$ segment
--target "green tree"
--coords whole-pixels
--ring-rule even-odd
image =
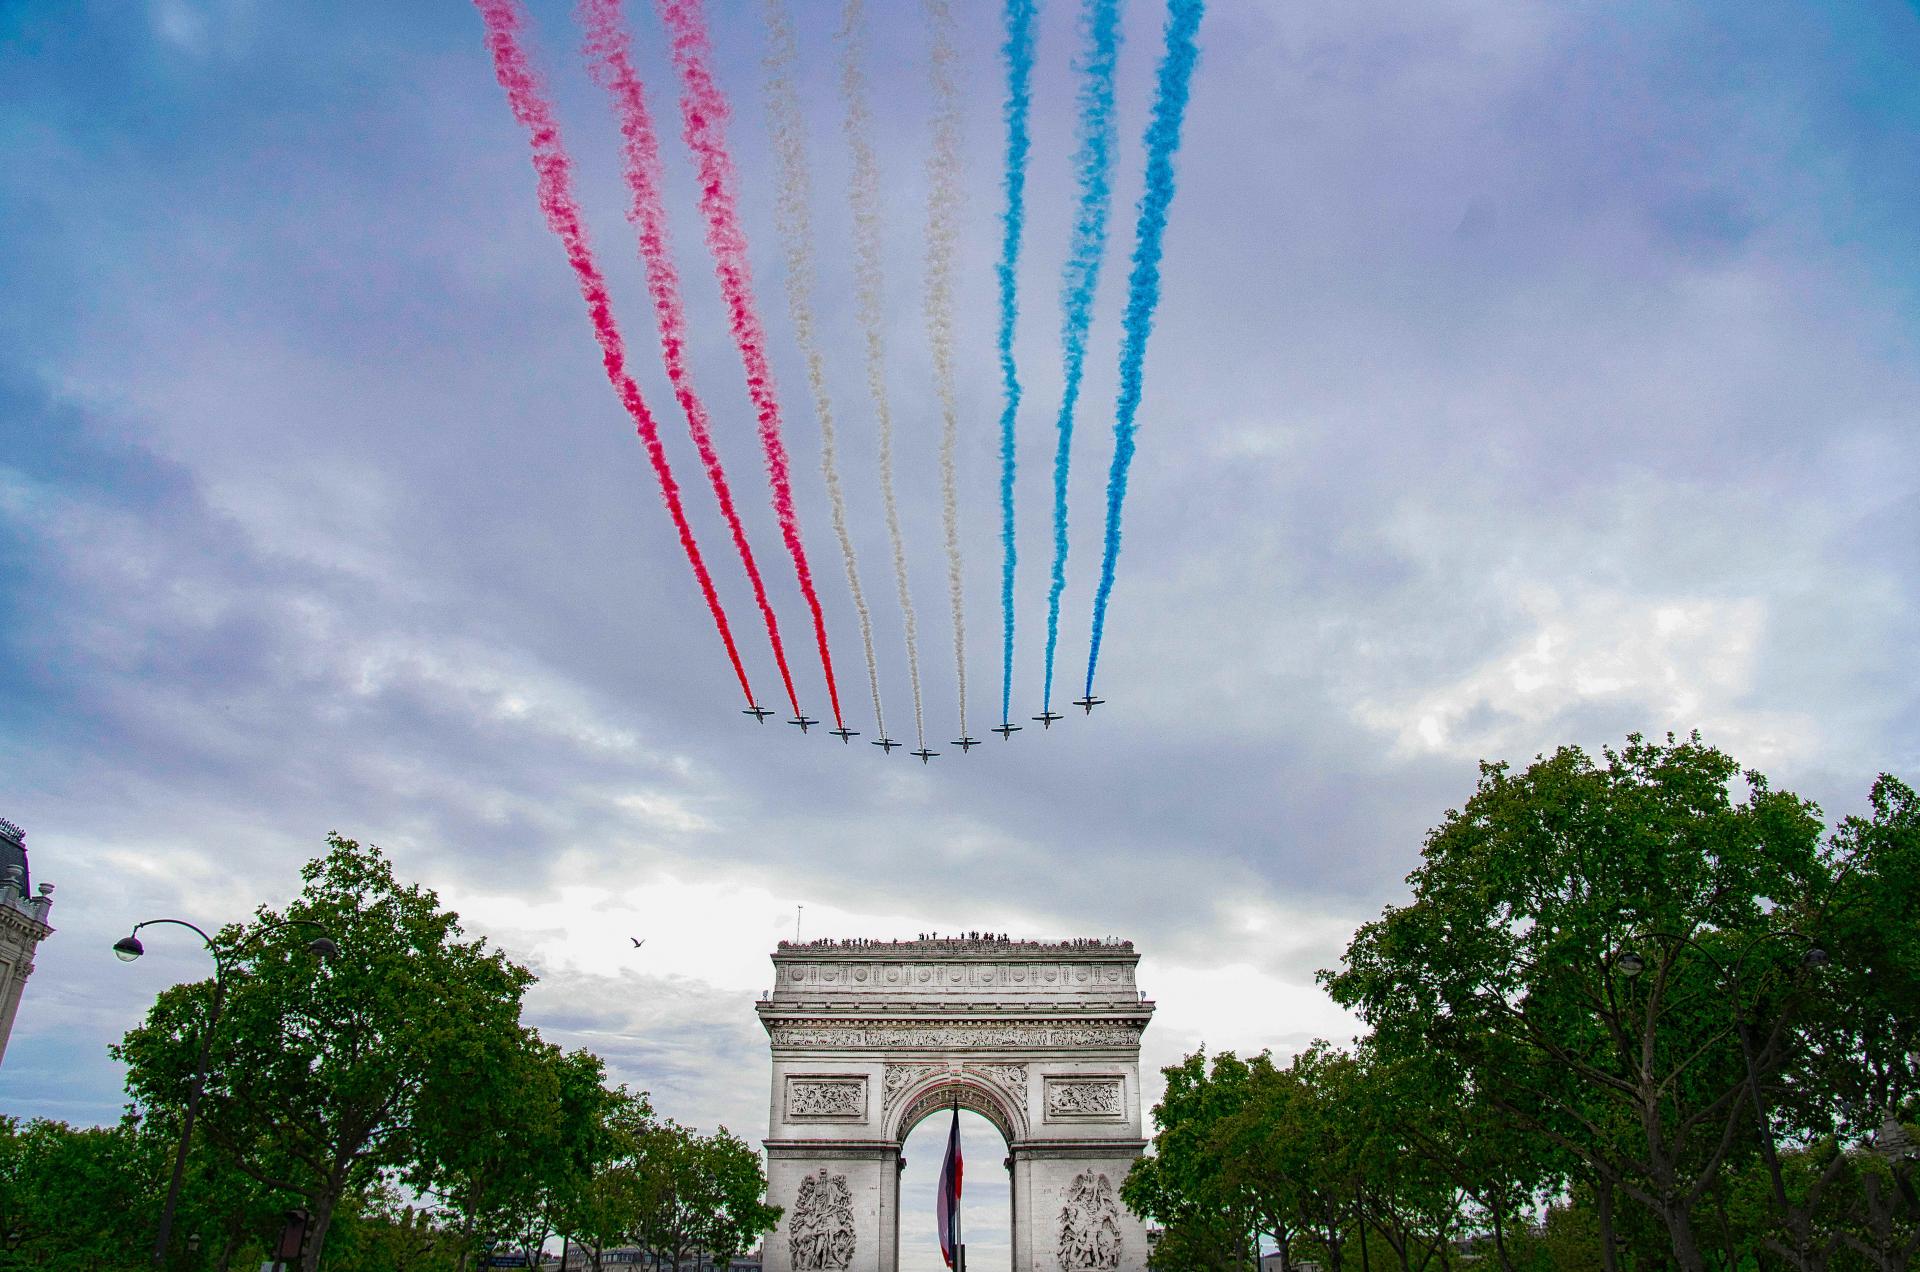
[[[121,1267],[131,1251],[149,1249],[160,1200],[158,1181],[163,1178],[168,1147],[130,1119],[112,1127],[80,1128],[42,1118],[27,1122],[0,1116],[0,1267],[35,1268],[64,1272]]]
[[[433,892],[400,882],[379,850],[330,835],[327,854],[303,869],[304,888],[283,915],[262,907],[251,925],[230,925],[214,938],[228,958],[226,1005],[211,1045],[211,1062],[199,1133],[259,1183],[296,1198],[310,1213],[300,1272],[317,1270],[338,1206],[481,1130],[484,1099],[469,1099],[473,1074],[509,1063],[503,1056],[521,1043],[520,999],[533,977],[479,940],[465,940],[456,915],[441,909]],[[203,982],[170,988],[114,1052],[128,1067],[128,1087],[141,1105],[162,1110],[183,1106],[213,985]],[[257,934],[284,918],[315,921],[338,944],[338,954],[319,967],[304,949],[308,932]]]
[[[518,1250],[532,1263],[553,1233],[561,1200],[579,1186],[594,1151],[602,1106],[611,1098],[602,1085],[604,1066],[598,1057],[583,1051],[563,1052],[523,1026],[510,1046],[481,1045],[453,1061],[458,1082],[436,1085],[422,1114],[425,1119],[457,1119],[470,1133],[457,1137],[436,1137],[407,1174],[412,1186],[442,1199],[453,1218],[460,1269],[475,1255],[502,1248]],[[454,1099],[454,1107],[441,1109],[439,1100]]]
[[[638,1161],[639,1184],[634,1233],[639,1242],[676,1269],[703,1251],[722,1265],[744,1251],[745,1246],[775,1226],[781,1211],[764,1203],[766,1184],[757,1153],[723,1127],[714,1136],[702,1136],[670,1120],[651,1125],[642,1139]]]
[[[1745,1058],[1723,971],[1776,926],[1775,909],[1797,912],[1816,898],[1825,877],[1817,810],[1695,738],[1654,744],[1636,736],[1598,764],[1569,746],[1515,774],[1506,764],[1483,764],[1475,795],[1428,836],[1421,867],[1410,876],[1414,899],[1362,928],[1347,951],[1344,969],[1325,978],[1336,1000],[1359,1011],[1385,1053],[1409,1056],[1435,1046],[1458,1060],[1499,1111],[1571,1155],[1602,1189],[1620,1189],[1657,1215],[1683,1272],[1705,1268],[1694,1213],[1753,1119],[1749,1073],[1776,1074],[1789,1051],[1786,1022],[1806,998],[1795,951],[1782,943],[1750,958],[1746,977],[1767,987],[1747,1002],[1754,1042]]]
[[[624,1085],[614,1088],[598,1107],[582,1169],[554,1199],[556,1230],[582,1248],[594,1272],[601,1272],[603,1250],[631,1239],[637,1228],[636,1216],[642,1204],[642,1152],[655,1119],[645,1092],[630,1092]]]

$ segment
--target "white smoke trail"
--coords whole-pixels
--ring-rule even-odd
[[[801,109],[791,71],[797,60],[797,40],[784,0],[765,0],[769,44],[767,94],[770,127],[778,161],[777,220],[784,251],[786,294],[790,319],[805,365],[822,437],[822,470],[830,500],[833,526],[841,549],[850,590],[858,615],[877,728],[882,739],[886,736],[869,607],[860,580],[856,554],[848,526],[847,508],[838,465],[835,417],[827,386],[811,300],[816,278],[810,208],[811,190]]]
[[[845,105],[844,129],[852,152],[853,170],[849,193],[854,225],[857,308],[864,335],[868,384],[876,412],[879,437],[879,466],[884,506],[902,612],[919,748],[925,749],[924,717],[918,660],[917,621],[912,603],[893,476],[892,419],[885,375],[884,322],[878,163],[871,136],[871,122],[862,67],[864,49],[863,0],[846,0],[839,37],[842,45],[840,86]]]
[[[954,20],[948,0],[924,0],[923,7],[932,37],[929,67],[935,105],[932,148],[928,158],[929,198],[926,237],[926,313],[942,420],[940,457],[944,527],[952,613],[961,738],[968,737],[963,566],[958,527],[956,453],[958,426],[953,347],[954,324],[952,279],[961,188],[960,99],[954,72]]]

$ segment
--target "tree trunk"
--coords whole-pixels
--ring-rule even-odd
[[[1675,1259],[1682,1272],[1705,1272],[1705,1265],[1699,1249],[1690,1211],[1684,1200],[1669,1199],[1663,1202],[1662,1215],[1668,1229]]]
[[[300,1259],[301,1272],[319,1272],[328,1234],[340,1194],[338,1190],[331,1188],[316,1199],[314,1211],[309,1220]]]
[[[1617,1257],[1613,1223],[1613,1189],[1611,1181],[1602,1178],[1596,1180],[1597,1211],[1600,1235],[1603,1272],[1617,1272]]]

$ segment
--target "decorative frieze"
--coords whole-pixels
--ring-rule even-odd
[[[1121,1120],[1125,1114],[1123,1079],[1118,1076],[1071,1076],[1047,1076],[1044,1085],[1044,1116],[1047,1121]]]
[[[788,1075],[786,1087],[786,1117],[793,1121],[865,1121],[867,1113],[866,1077],[860,1075],[823,1077]]]
[[[1120,1021],[1034,1021],[936,1022],[904,1024],[877,1022],[810,1022],[774,1023],[770,1029],[772,1045],[777,1048],[838,1049],[1030,1049],[1137,1048],[1144,1022]]]

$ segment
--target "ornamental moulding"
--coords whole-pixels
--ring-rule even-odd
[[[951,1022],[912,1024],[805,1022],[772,1024],[771,1041],[774,1047],[825,1049],[914,1048],[963,1049],[1137,1047],[1144,1022]]]

